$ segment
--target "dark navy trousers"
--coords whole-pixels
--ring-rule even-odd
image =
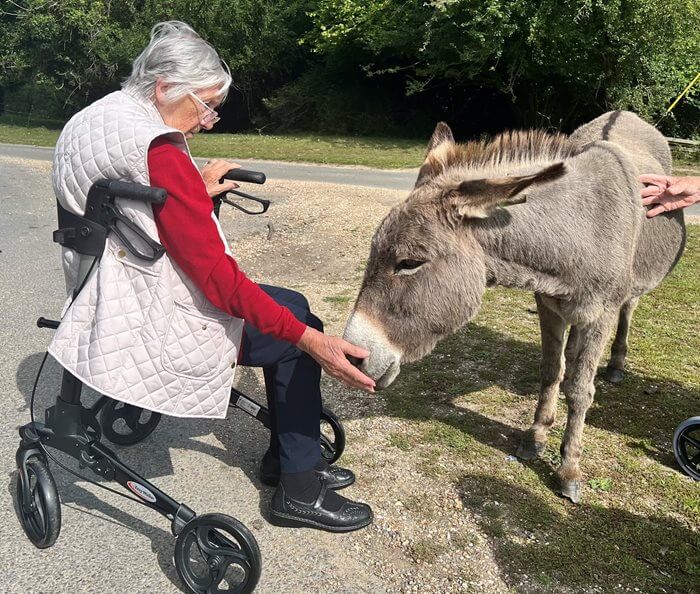
[[[322,404],[320,388],[321,367],[311,356],[291,344],[260,332],[250,324],[245,323],[242,342],[240,365],[263,368],[271,429],[270,452],[279,456],[281,472],[292,473],[307,471],[314,467],[320,458],[320,419]],[[278,303],[289,308],[298,320],[322,332],[323,324],[310,310],[308,301],[302,294],[288,289],[266,285],[259,286]]]

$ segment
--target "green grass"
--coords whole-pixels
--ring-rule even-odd
[[[57,141],[63,123],[56,121],[49,121],[45,120],[41,121],[33,120],[30,122],[23,118],[15,116],[2,115],[0,118],[0,142],[14,144],[25,144],[29,145],[53,147]]]
[[[257,159],[326,164],[351,165],[390,169],[418,167],[423,160],[427,139],[415,140],[388,138],[361,138],[307,134],[292,135],[220,134],[198,134],[189,142],[192,153],[197,157],[217,157],[233,159]],[[0,116],[0,142],[4,143],[55,146],[61,127],[61,122],[32,120],[29,124],[25,119],[9,116]]]
[[[674,428],[689,416],[700,414],[700,227],[689,226],[686,251],[678,266],[660,287],[642,299],[632,323],[627,373],[623,384],[614,386],[598,380],[596,399],[587,416],[582,464],[585,480],[582,503],[575,506],[553,494],[554,472],[560,460],[558,449],[566,418],[566,407],[562,400],[544,459],[525,464],[508,460],[518,444],[521,429],[530,425],[538,392],[539,334],[537,316],[528,311],[535,303],[530,293],[499,288],[487,292],[481,312],[465,329],[443,341],[427,359],[403,367],[401,376],[386,393],[388,413],[411,420],[403,438],[395,431],[388,442],[415,457],[418,470],[426,476],[449,481],[460,491],[465,510],[475,518],[507,583],[516,589],[525,575],[531,578],[528,592],[568,592],[621,586],[621,591],[700,593],[700,486],[681,473],[675,463],[671,445]],[[414,558],[422,558],[422,549],[409,551]]]
[[[324,296],[323,299],[324,302],[336,305],[342,306],[346,306],[354,296],[350,295],[346,295],[341,295]]]
[[[419,167],[424,157],[427,139],[411,139],[360,137],[306,134],[286,135],[238,134],[219,134],[201,133],[190,141],[191,153],[197,157],[214,157],[234,159],[253,159],[363,166],[384,169],[409,168]],[[0,120],[0,142],[4,143],[54,146],[62,126],[61,121],[6,115],[1,115]],[[674,162],[680,175],[700,174],[700,150],[674,149]]]
[[[272,136],[268,135],[220,134],[199,135],[190,142],[193,152],[196,156],[261,159],[326,164],[354,165],[388,169],[419,167],[423,160],[427,139],[421,141],[385,138],[359,138],[335,136],[297,135]]]

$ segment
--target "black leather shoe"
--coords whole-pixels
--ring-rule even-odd
[[[309,503],[301,502],[293,499],[286,495],[283,486],[279,484],[273,496],[270,506],[270,519],[272,523],[279,526],[298,527],[309,527],[334,532],[348,532],[362,528],[372,523],[373,517],[371,507],[363,503],[346,500],[338,511],[330,511],[322,507],[328,488],[323,482],[316,501]]]
[[[320,480],[330,489],[339,490],[352,485],[355,481],[355,475],[351,470],[336,466],[330,465],[326,469],[319,471],[315,471]],[[274,471],[266,470],[264,461],[260,464],[259,477],[262,483],[269,486],[278,486],[280,479],[279,467]]]

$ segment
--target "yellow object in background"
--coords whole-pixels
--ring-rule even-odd
[[[675,100],[666,111],[666,114],[670,113],[676,105],[688,92],[691,88],[700,78],[700,72],[695,76],[695,77]]]

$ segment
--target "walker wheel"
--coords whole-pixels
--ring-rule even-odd
[[[692,478],[697,481],[700,481],[700,416],[696,416],[688,419],[678,426],[675,432],[673,444],[675,457],[681,468]]]
[[[336,462],[340,457],[345,449],[346,437],[344,428],[342,423],[334,413],[328,409],[324,407],[321,414],[321,430],[320,437],[322,458],[329,464]]]
[[[226,593],[245,594],[253,591],[260,577],[262,560],[258,545],[252,533],[238,520],[222,514],[206,514],[196,517],[187,523],[177,537],[174,556],[175,565],[179,576],[192,594],[213,594]]]
[[[20,522],[27,536],[34,545],[41,549],[50,547],[55,543],[59,535],[61,526],[61,513],[60,502],[56,485],[46,462],[39,457],[33,456],[26,461],[26,469],[28,484],[23,484],[21,472],[17,479],[17,504]],[[28,494],[29,507],[25,507],[24,503],[27,490]]]
[[[135,445],[150,435],[155,429],[161,418],[161,414],[144,409],[109,398],[107,402],[100,411],[100,423],[103,435],[113,443],[118,445],[127,446]]]

